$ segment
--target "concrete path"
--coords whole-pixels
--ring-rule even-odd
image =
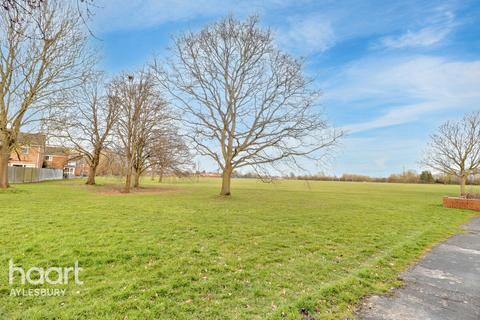
[[[372,320],[480,320],[480,218],[475,218],[465,226],[466,233],[456,235],[435,247],[416,265],[401,275],[405,282],[405,286],[394,291],[392,296],[372,296],[365,301],[362,308],[357,315],[359,319]]]

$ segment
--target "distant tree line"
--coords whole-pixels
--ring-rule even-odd
[[[282,178],[286,179],[321,181],[333,181],[356,182],[369,182],[392,183],[409,183],[432,184],[459,184],[460,180],[459,178],[453,175],[441,174],[433,174],[427,170],[423,171],[419,174],[413,170],[408,170],[398,174],[392,174],[387,177],[373,177],[365,175],[353,174],[346,173],[340,176],[331,176],[323,174],[305,175],[296,175],[292,173],[289,175]],[[480,185],[480,176],[473,175],[467,178],[469,185]]]

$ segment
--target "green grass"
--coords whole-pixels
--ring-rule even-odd
[[[103,187],[86,188],[81,181],[17,185],[11,190],[0,192],[0,319],[302,319],[301,308],[318,319],[340,319],[351,316],[356,303],[366,294],[386,292],[393,286],[399,285],[398,274],[416,260],[433,244],[460,230],[459,226],[473,216],[472,212],[441,208],[441,197],[446,194],[457,194],[457,186],[283,181],[271,185],[251,180],[233,180],[233,196],[230,200],[217,197],[220,180],[211,179],[193,183],[189,181],[160,185],[179,192],[143,193],[129,195],[100,193]],[[10,258],[26,269],[31,267],[72,266],[76,259],[84,270],[79,274],[84,285],[67,284],[65,297],[10,297],[12,287],[8,283],[8,262]]]

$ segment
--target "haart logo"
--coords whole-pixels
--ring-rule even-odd
[[[11,286],[18,282],[22,285],[28,284],[37,286],[46,284],[51,285],[65,285],[69,283],[71,277],[73,276],[74,283],[77,285],[83,285],[83,281],[80,280],[80,272],[84,270],[79,265],[78,261],[75,261],[73,267],[52,267],[46,268],[36,267],[32,267],[26,270],[23,267],[15,266],[13,259],[9,259],[9,283]],[[64,295],[66,291],[66,288],[27,288],[12,288],[10,295],[17,296],[53,296]]]

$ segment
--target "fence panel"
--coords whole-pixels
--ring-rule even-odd
[[[23,182],[33,182],[33,177],[32,170],[33,172],[34,168],[24,168],[24,173]]]
[[[63,179],[63,170],[61,169],[49,169],[41,168],[43,169],[39,169],[39,181],[55,180],[59,180]]]
[[[20,167],[9,167],[8,169],[9,183],[27,183],[44,181],[51,180],[59,180],[63,179],[63,169],[30,168]]]

